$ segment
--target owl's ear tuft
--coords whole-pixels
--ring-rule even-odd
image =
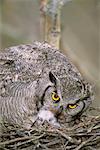
[[[57,80],[53,73],[51,72],[49,72],[49,77],[50,81],[56,85],[57,81]]]

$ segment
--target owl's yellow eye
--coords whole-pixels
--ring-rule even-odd
[[[60,97],[58,96],[56,92],[52,92],[52,100],[56,102],[59,102],[60,101]]]
[[[78,106],[75,104],[70,104],[69,103],[68,108],[73,109],[74,109]]]

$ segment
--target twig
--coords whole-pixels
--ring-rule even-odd
[[[89,133],[93,130],[94,124],[87,130],[87,133]]]
[[[50,142],[44,145],[48,146],[55,145],[59,143],[61,141],[59,140],[54,140]]]
[[[73,133],[75,134],[71,133],[70,136],[74,137],[73,136],[75,137],[78,136],[91,136],[95,135],[96,136],[100,136],[100,132],[96,133],[89,133],[85,132],[87,133]]]
[[[73,148],[76,148],[76,145],[72,145],[70,146],[66,146],[66,150],[69,150]]]
[[[60,134],[70,142],[72,143],[79,144],[79,142],[75,140],[74,140],[69,136],[61,131],[57,129],[56,131]]]
[[[95,138],[97,136],[93,136],[91,137],[87,140],[82,142],[79,146],[78,146],[73,150],[79,150],[89,142]]]
[[[93,146],[94,144],[97,145],[95,144],[100,143],[100,136],[95,138],[94,139],[85,145],[89,146]]]
[[[32,136],[30,136],[18,138],[13,139],[8,141],[2,142],[1,141],[0,145],[5,145],[9,144],[20,141],[26,140],[33,139],[33,141],[37,140],[44,136],[45,134],[44,132],[43,134],[39,136],[34,138],[33,134]]]
[[[96,150],[96,149],[90,146],[86,147],[89,149],[87,150]]]
[[[45,149],[46,150],[51,150],[53,149],[49,148],[45,145],[41,144],[41,147]]]
[[[16,147],[22,146],[23,145],[31,142],[34,141],[34,139],[30,139],[26,141],[16,144]],[[35,140],[36,140],[36,139]]]

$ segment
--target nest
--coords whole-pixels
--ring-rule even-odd
[[[62,128],[58,129],[56,129],[50,126],[46,123],[45,124],[38,127],[36,126],[38,125],[34,125],[30,131],[26,131],[17,127],[13,126],[9,126],[8,124],[3,125],[3,131],[0,135],[0,150],[99,150],[100,148],[100,116],[82,116],[80,120],[77,120],[77,118],[75,123],[74,121],[74,125],[70,127],[68,127],[68,124],[64,123],[63,122]],[[100,113],[100,108],[98,112]]]

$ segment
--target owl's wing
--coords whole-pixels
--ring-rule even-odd
[[[31,82],[35,80],[35,78],[33,74],[34,74],[34,70],[33,72],[32,68],[37,68],[31,65],[36,65],[33,62],[31,55],[31,50],[32,48],[30,44],[30,47],[23,45],[20,46],[17,46],[8,48],[3,51],[5,52],[0,52],[0,95],[4,94],[5,92],[6,94],[6,89],[8,88],[5,88],[11,85],[16,83],[17,84],[22,82],[26,83],[31,81]]]
[[[14,58],[13,57],[9,57],[9,54],[7,53],[0,53],[0,95],[3,95],[1,94],[5,92],[5,88],[8,84],[12,82],[13,78],[14,70],[13,72],[14,64]]]

